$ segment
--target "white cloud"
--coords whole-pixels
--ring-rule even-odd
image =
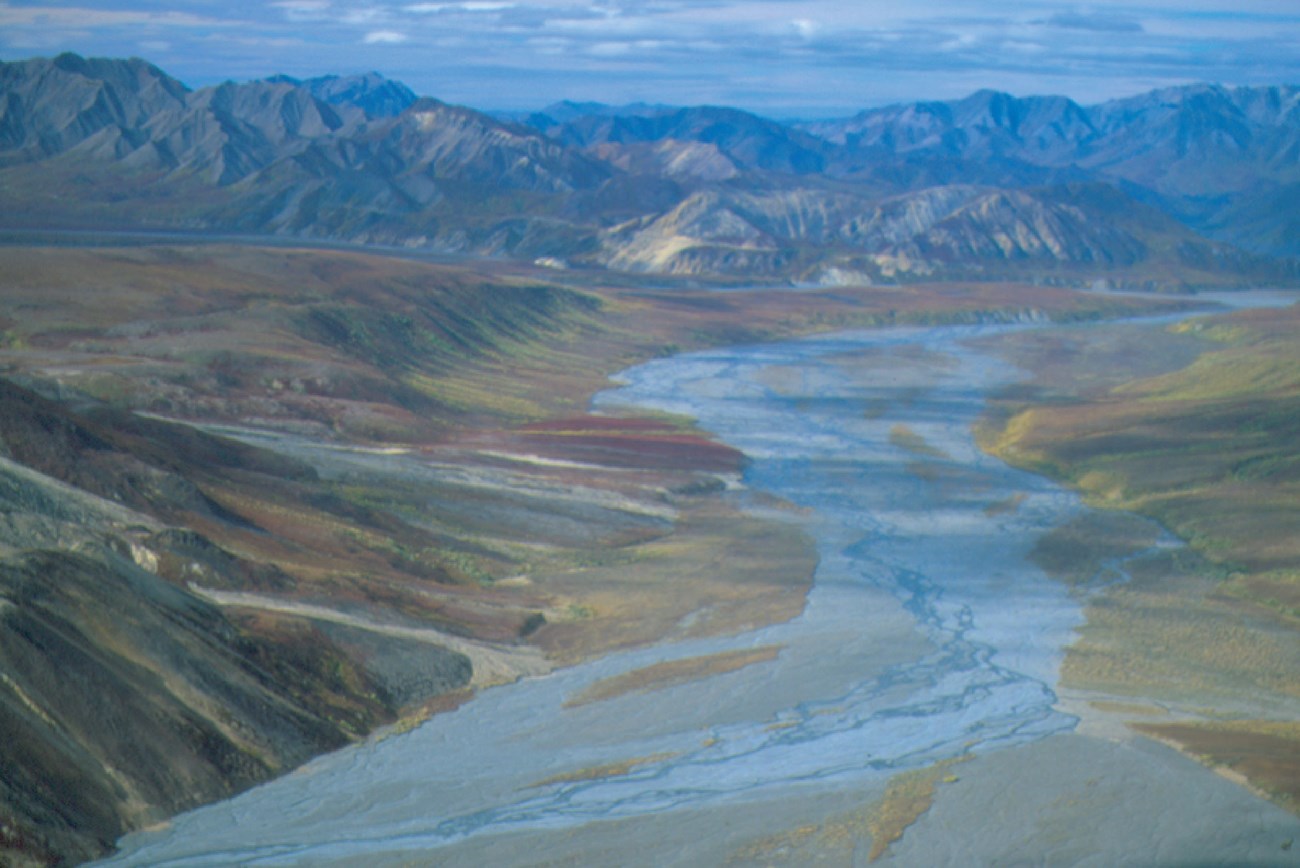
[[[385,10],[374,7],[368,7],[366,8],[349,10],[342,15],[339,20],[344,24],[355,25],[363,25],[383,19],[385,17]]]
[[[82,28],[135,26],[194,27],[224,27],[235,26],[238,22],[179,12],[163,12],[120,10],[102,10],[71,6],[55,6],[17,7],[0,2],[0,26],[74,26]]]
[[[408,41],[408,37],[406,34],[389,30],[381,30],[367,33],[362,41],[366,44],[399,44]]]
[[[804,39],[810,39],[816,35],[820,27],[819,23],[813,20],[805,18],[791,20],[791,24],[797,33]]]
[[[489,109],[509,102],[536,106],[569,95],[615,103],[636,99],[681,103],[701,100],[802,113],[824,104],[851,108],[904,98],[945,98],[988,87],[1021,92],[1062,92],[1086,102],[1137,91],[1149,85],[1203,79],[1239,84],[1300,80],[1300,13],[1295,0],[1032,0],[1000,4],[971,0],[877,3],[858,0],[267,0],[263,3],[198,0],[170,4],[157,0],[0,0],[0,47],[7,56],[64,51],[110,56],[157,53],[169,72],[193,84],[284,71],[301,77],[375,67],[424,93]],[[401,44],[439,49],[417,52],[396,48]]]
[[[329,0],[279,0],[270,4],[275,7],[284,9],[291,12],[323,12],[329,9],[330,5]]]
[[[484,12],[497,12],[515,8],[517,4],[512,2],[489,2],[489,0],[469,0],[469,2],[450,3],[432,2],[418,3],[403,7],[405,11],[418,14],[432,14],[446,12],[467,12],[471,13]]]

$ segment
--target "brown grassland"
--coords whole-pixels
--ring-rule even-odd
[[[985,446],[1007,460],[1069,482],[1102,512],[1045,539],[1034,555],[1049,572],[1073,584],[1086,583],[1099,569],[1098,557],[1139,553],[1148,543],[1140,527],[1124,520],[1122,510],[1151,517],[1189,545],[1130,562],[1132,580],[1087,597],[1087,623],[1062,666],[1065,684],[1098,692],[1175,703],[1189,719],[1140,728],[1184,746],[1192,754],[1240,773],[1279,802],[1298,812],[1300,738],[1291,715],[1300,694],[1300,458],[1300,310],[1294,307],[1206,317],[1172,328],[1126,327],[1020,339],[1005,347],[1010,357],[1036,373],[1030,382],[1006,394],[981,433]]]

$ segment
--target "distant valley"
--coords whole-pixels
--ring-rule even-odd
[[[68,54],[0,65],[0,194],[8,206],[0,221],[7,226],[215,231],[322,239],[511,258],[577,268],[831,285],[947,279],[1016,279],[1049,284],[1173,288],[1290,283],[1300,278],[1300,215],[1286,204],[1300,198],[1300,89],[1291,86],[1235,88],[1196,84],[1087,107],[1061,97],[1020,97],[984,90],[961,100],[888,106],[840,119],[786,125],[731,108],[559,103],[532,115],[499,118],[424,96],[376,74],[297,80],[282,76],[193,90],[143,60],[88,59]]]

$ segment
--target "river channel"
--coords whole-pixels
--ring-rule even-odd
[[[1038,324],[874,330],[702,352],[654,361],[620,374],[622,385],[595,398],[596,413],[645,408],[685,414],[751,458],[743,478],[730,480],[736,502],[799,523],[815,541],[821,559],[804,614],[790,622],[732,637],[672,644],[629,652],[487,691],[457,711],[438,715],[414,731],[346,749],[233,799],[177,817],[166,829],[127,836],[113,865],[482,864],[714,864],[767,829],[836,810],[854,793],[878,793],[893,775],[961,757],[1015,757],[1042,743],[1067,744],[1078,721],[1058,703],[1056,673],[1082,615],[1080,602],[1027,558],[1037,538],[1085,509],[1074,495],[1042,478],[1009,467],[977,449],[971,431],[990,394],[1022,374],[968,341]],[[714,677],[583,705],[565,704],[593,682],[663,661],[752,648],[778,648],[772,658]],[[1212,792],[1182,822],[1235,822],[1233,811],[1260,812],[1285,831],[1288,816],[1174,755],[1148,752],[1125,759],[1099,753],[1096,763],[1148,763],[1169,769],[1168,788],[1209,777]],[[943,848],[913,851],[914,864],[943,857]]]

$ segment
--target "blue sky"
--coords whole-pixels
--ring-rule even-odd
[[[1142,5],[1112,2],[1020,2],[824,0],[274,0],[262,3],[60,0],[0,0],[0,59],[12,60],[72,51],[92,56],[144,56],[191,86],[284,73],[300,77],[375,70],[410,85],[417,93],[485,109],[533,109],[559,99],[735,105],[778,117],[829,117],[891,102],[959,97],[986,86],[1023,95],[1059,93],[1088,104],[1171,84],[1208,80],[1227,84],[1300,83],[1300,3],[1295,0],[1150,0]]]

